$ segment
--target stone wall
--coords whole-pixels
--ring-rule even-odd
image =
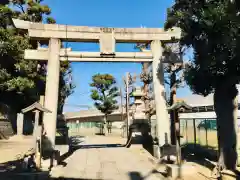
[[[9,121],[5,119],[0,119],[0,139],[5,139],[13,135],[14,133],[13,134],[13,129],[11,124],[10,121]]]

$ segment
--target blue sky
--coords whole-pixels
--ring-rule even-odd
[[[62,24],[86,26],[118,27],[139,27],[143,26],[148,27],[163,27],[166,17],[166,8],[172,6],[173,0],[99,0],[71,0],[67,1],[53,0],[45,0],[44,2],[49,5],[52,11],[52,15],[56,20],[58,24]],[[73,75],[74,82],[76,86],[75,92],[66,101],[67,105],[64,107],[64,111],[76,111],[81,109],[70,105],[76,105],[80,104],[85,105],[94,105],[90,97],[90,89],[89,85],[92,75],[99,73],[111,73],[117,80],[118,86],[122,86],[122,77],[126,72],[135,73],[141,73],[141,65],[136,63],[72,63]],[[73,50],[86,51],[99,51],[98,45],[91,43],[68,43],[68,47],[72,47]],[[119,51],[134,51],[134,44],[129,44],[125,45],[117,45],[116,50]],[[186,88],[178,90],[178,96],[182,97],[187,95],[191,92]]]

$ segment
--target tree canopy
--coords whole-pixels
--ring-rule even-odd
[[[44,94],[45,90],[45,79],[47,62],[41,62],[24,60],[24,50],[28,48],[36,48],[40,42],[29,40],[29,39],[25,31],[14,29],[11,19],[12,17],[33,22],[55,23],[55,20],[50,16],[51,10],[48,6],[43,4],[43,0],[15,0],[0,4],[0,68],[0,99],[1,103],[6,104],[13,110],[16,112],[37,100],[39,100],[39,96]],[[65,62],[61,63],[60,86],[59,96],[63,99],[72,93],[74,87],[72,83],[65,78],[71,73],[71,68],[69,62]],[[60,107],[65,100],[61,100],[59,105]]]
[[[181,28],[182,32],[181,40],[180,41],[182,45],[193,49],[194,54],[192,63],[186,74],[186,80],[191,89],[197,94],[201,94],[205,96],[212,92],[220,84],[227,81],[232,84],[239,83],[240,63],[239,56],[240,58],[240,32],[239,34],[240,24],[239,9],[237,6],[237,1],[233,2],[229,0],[222,0],[218,1],[212,0],[207,1],[197,0],[176,0],[174,5],[168,9],[167,16],[167,20],[165,26],[166,29],[176,26]]]
[[[60,89],[58,101],[58,112],[60,115],[63,111],[63,107],[65,103],[66,98],[70,96],[74,91],[75,85],[73,82],[72,75],[72,70],[69,62],[68,61],[64,61],[62,62],[61,63],[61,67],[60,76],[59,87]]]
[[[95,102],[95,104],[96,108],[106,115],[111,114],[114,110],[118,108],[117,103],[116,97],[120,96],[119,95],[118,89],[116,86],[116,81],[114,77],[112,75],[108,74],[97,74],[92,77],[92,82],[89,86],[93,87],[91,97]]]
[[[175,4],[167,11],[167,20],[165,26],[166,30],[175,26],[181,28],[182,32],[180,40],[181,45],[193,49],[193,58],[189,67],[186,71],[185,78],[187,83],[193,92],[205,96],[214,91],[214,107],[217,119],[217,123],[219,156],[218,168],[219,170],[224,169],[235,170],[237,161],[240,165],[240,151],[239,142],[237,143],[237,121],[237,97],[238,91],[236,87],[240,80],[240,21],[239,2],[231,0],[210,0],[206,1],[198,0],[175,0]]]

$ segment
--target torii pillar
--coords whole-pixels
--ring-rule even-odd
[[[60,39],[52,38],[49,41],[49,56],[47,68],[46,84],[45,97],[44,107],[49,110],[53,113],[44,113],[43,120],[46,136],[51,143],[52,147],[48,147],[50,148],[54,148],[55,146],[56,129],[57,121],[58,98],[58,94],[59,88],[58,89],[59,84],[60,68],[60,60],[59,58],[61,43]]]
[[[167,137],[167,140],[170,140],[170,122],[167,110],[165,96],[164,80],[163,63],[163,51],[162,44],[160,40],[155,40],[151,42],[151,49],[153,56],[152,66],[153,76],[154,97],[155,101],[156,111],[157,131],[157,135],[159,144],[160,147],[164,145]]]

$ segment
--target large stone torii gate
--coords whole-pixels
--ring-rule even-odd
[[[25,50],[25,59],[34,60],[48,60],[46,83],[45,98],[44,106],[53,113],[44,113],[43,119],[47,136],[54,147],[55,143],[58,97],[60,65],[60,61],[63,61],[67,59],[71,62],[152,62],[154,94],[156,107],[157,131],[160,146],[164,145],[166,134],[167,134],[169,140],[170,132],[170,120],[166,108],[163,70],[162,65],[169,62],[164,61],[162,43],[175,41],[179,39],[181,33],[179,29],[175,28],[169,31],[165,31],[159,28],[105,28],[97,27],[75,26],[52,24],[33,23],[16,19],[12,19],[16,28],[27,30],[30,38],[37,40],[49,40],[49,45],[47,49],[39,48],[35,50]],[[96,42],[100,43],[100,52],[72,52],[71,49],[61,49],[61,41],[80,42]],[[151,50],[144,52],[115,52],[115,46],[116,42],[127,43],[151,43]]]

